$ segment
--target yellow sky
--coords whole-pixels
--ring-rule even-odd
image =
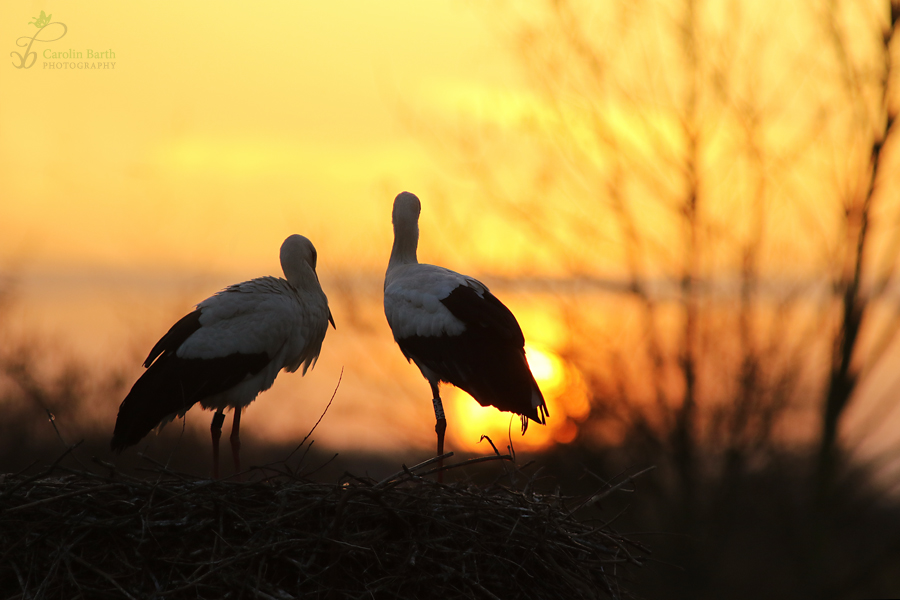
[[[421,255],[425,261],[449,257],[460,270],[556,272],[554,257],[524,248],[539,240],[524,227],[504,227],[504,214],[480,210],[477,187],[456,186],[447,199],[436,193],[443,184],[460,180],[453,153],[438,154],[441,142],[452,146],[454,123],[463,137],[488,123],[500,131],[483,152],[492,172],[518,194],[542,166],[533,154],[540,145],[522,143],[530,126],[545,133],[565,129],[595,163],[610,163],[610,152],[595,146],[590,114],[576,98],[565,98],[558,112],[520,77],[520,64],[507,31],[518,16],[461,0],[333,3],[96,2],[77,3],[50,0],[0,5],[0,40],[10,57],[0,71],[0,267],[90,267],[159,270],[277,272],[277,245],[289,233],[304,233],[318,246],[322,269],[382,270],[390,247],[390,201],[397,192],[409,189],[423,198]],[[584,255],[593,272],[619,272],[624,264],[619,233],[589,183],[584,189],[554,189],[554,196],[539,195],[548,223],[563,213],[584,214],[586,227],[595,229],[594,247]],[[597,95],[597,107],[635,154],[655,148],[650,130],[674,145],[678,120],[666,106],[652,106],[638,98],[625,102]],[[728,140],[743,144],[741,124],[724,118],[711,123],[705,171],[727,174],[708,188],[707,211],[725,223],[735,210],[734,190],[744,190]],[[832,178],[810,178],[808,168],[798,189],[785,191],[776,208],[790,207],[778,227],[818,227],[830,236],[834,212],[811,209],[797,197],[823,197],[816,185],[834,187]],[[817,40],[795,14],[777,37],[780,54],[740,63],[780,82],[795,56]],[[658,190],[628,190],[633,209],[662,245],[680,233],[677,212],[662,208]],[[15,44],[38,30],[30,22],[43,11],[68,29],[63,39],[32,44],[39,58],[31,69],[15,69],[12,53],[26,51]],[[46,52],[82,52],[84,62],[88,51],[115,53],[114,69],[50,69]],[[789,98],[823,91],[804,84],[812,74],[811,59],[790,80]],[[597,31],[619,27],[616,14],[594,7]],[[751,36],[766,23],[765,10],[752,15],[737,33]],[[787,135],[793,119],[791,109],[765,135]],[[777,252],[769,260],[794,267],[797,254]],[[618,66],[639,79],[646,76],[646,65],[629,69]],[[472,252],[460,252],[459,233]],[[666,183],[679,193],[680,177]],[[565,174],[568,164],[553,167]]]
[[[75,3],[50,0],[0,5],[0,41],[9,51],[25,52],[15,40],[36,33],[30,22],[43,10],[68,28],[60,41],[32,44],[39,57],[33,68],[0,67],[0,230],[0,266],[90,265],[147,268],[225,269],[272,264],[279,243],[288,233],[301,232],[312,238],[325,262],[381,265],[390,247],[390,199],[404,188],[422,193],[439,175],[439,168],[404,122],[447,110],[439,91],[508,85],[516,74],[476,7],[461,1],[332,3],[108,2]],[[45,52],[86,51],[114,51],[115,69],[46,69]]]
[[[459,0],[349,3],[96,2],[80,4],[50,0],[0,5],[0,40],[12,52],[26,53],[15,41],[38,31],[28,23],[43,12],[66,27],[66,35],[56,42],[33,42],[37,60],[31,69],[16,69],[14,55],[0,71],[0,268],[51,274],[27,280],[12,320],[48,336],[68,338],[61,348],[83,357],[127,356],[136,373],[146,347],[180,312],[236,277],[278,274],[278,248],[285,235],[302,232],[317,244],[323,283],[341,269],[382,271],[391,246],[390,206],[395,193],[405,189],[420,193],[424,201],[422,253],[432,255],[452,244],[440,227],[440,212],[427,193],[446,174],[425,147],[419,128],[460,109],[477,110],[478,98],[516,86],[516,70],[481,11]],[[335,300],[341,336],[332,333],[318,368],[303,379],[283,377],[254,409],[252,435],[293,436],[317,409],[292,410],[289,428],[283,417],[266,420],[265,415],[302,396],[309,404],[328,397],[343,370],[341,400],[319,433],[337,447],[387,447],[405,444],[431,445],[430,404],[418,402],[429,390],[415,368],[405,364],[380,316],[377,340],[359,343],[339,302]],[[397,439],[392,428],[373,427],[371,415],[384,415],[371,382],[384,380],[384,364],[369,365],[375,343],[405,384],[404,396],[417,399],[412,438]],[[230,275],[165,284],[166,271],[208,272]],[[114,52],[114,68],[84,69],[88,52]],[[114,416],[113,406],[95,409],[104,423]],[[81,52],[83,56],[55,59],[47,53]],[[447,408],[477,403],[453,396]],[[61,62],[77,64],[75,69],[49,68]],[[474,444],[479,435],[473,429],[465,439]],[[504,432],[509,420],[494,414]],[[449,440],[463,433],[453,426]],[[559,432],[544,432],[544,443]]]
[[[382,272],[391,247],[390,204],[397,191],[410,190],[423,197],[421,257],[477,276],[542,258],[541,252],[520,252],[535,236],[518,222],[499,233],[505,214],[481,211],[476,186],[455,185],[464,194],[441,198],[441,185],[460,176],[450,156],[436,156],[434,140],[449,126],[497,126],[500,152],[484,158],[507,161],[490,166],[513,187],[531,184],[534,149],[520,143],[528,127],[548,131],[564,122],[576,143],[588,128],[590,112],[575,98],[564,98],[559,111],[541,102],[537,86],[526,86],[498,15],[478,3],[461,0],[334,2],[91,1],[44,0],[0,3],[0,43],[7,58],[0,66],[0,273],[8,269],[139,274],[153,276],[172,271],[230,273],[180,299],[176,312],[135,319],[132,308],[147,298],[126,302],[111,292],[102,307],[86,294],[80,326],[96,328],[96,319],[117,320],[103,330],[127,335],[140,325],[147,344],[186,308],[233,279],[278,273],[277,248],[289,233],[303,233],[317,245],[323,282],[343,269]],[[825,55],[797,16],[778,18],[752,4],[750,26],[734,33],[751,36],[774,28],[780,32],[768,56],[751,56],[744,64],[758,69],[766,91],[786,94],[789,106],[766,132],[771,145],[791,133],[790,120],[808,112],[804,99],[825,92],[811,83],[814,59]],[[773,231],[803,240],[819,229],[829,239],[841,214],[833,210],[833,165],[847,150],[827,138],[822,155],[815,153],[796,171],[802,182],[773,194]],[[553,196],[536,195],[551,219],[566,211],[583,217],[594,247],[577,249],[598,274],[624,265],[615,225],[599,209],[598,191],[589,185]],[[720,187],[706,190],[709,214],[735,234],[744,226],[732,219],[745,179],[728,148],[743,143],[739,124],[722,117],[707,148],[707,176]],[[598,99],[599,109],[635,152],[656,160],[641,132],[653,129],[668,145],[677,121],[667,106]],[[677,212],[665,212],[647,190],[625,189],[649,238],[663,248],[679,235]],[[61,40],[32,44],[38,57],[31,69],[15,69],[16,41],[37,32],[31,22],[43,11],[68,29]],[[50,69],[44,52],[82,52],[65,63],[87,62],[87,52],[114,52],[114,69]],[[331,390],[347,355],[334,352],[306,382],[323,393]],[[378,313],[379,337],[417,398],[423,381],[397,352]],[[527,338],[557,349],[555,341],[539,339],[554,326],[538,323],[547,307],[519,313]],[[799,270],[810,251],[774,246],[765,260]],[[343,382],[347,393],[372,394],[366,379],[355,375],[371,350],[360,345],[360,357]],[[645,47],[650,74],[664,74],[665,52]],[[51,322],[55,331],[72,324],[72,303]],[[620,77],[644,78],[648,71],[622,62]],[[597,7],[597,27],[620,28],[620,24]],[[44,293],[47,315],[62,303],[62,293]],[[584,152],[597,164],[607,158],[587,140]],[[555,272],[551,253],[534,271]],[[71,294],[70,280],[56,286]],[[461,248],[475,247],[475,260]],[[797,53],[811,60],[794,62]],[[720,257],[730,266],[733,254]]]

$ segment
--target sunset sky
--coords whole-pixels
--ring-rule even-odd
[[[68,29],[62,40],[32,45],[39,58],[31,69],[2,68],[0,78],[4,96],[0,120],[0,215],[3,231],[0,255],[2,265],[215,270],[271,266],[274,248],[287,233],[302,232],[318,245],[323,268],[382,264],[390,243],[390,200],[406,188],[425,196],[442,170],[412,130],[419,123],[454,110],[452,99],[515,86],[516,73],[487,23],[486,15],[468,2],[312,3],[266,2],[250,5],[207,2],[77,3],[52,1],[3,3],[0,37],[12,53],[17,39],[37,32],[30,22],[43,11]],[[115,69],[52,70],[44,66],[46,50],[58,52],[114,51]],[[57,36],[50,25],[42,36]]]
[[[234,279],[280,273],[276,252],[285,235],[297,232],[312,238],[319,252],[319,273],[326,285],[339,272],[371,274],[375,290],[391,245],[390,206],[395,193],[410,189],[424,198],[422,253],[453,254],[441,232],[439,210],[429,210],[429,191],[450,177],[424,141],[431,121],[453,119],[461,110],[478,111],[480,99],[515,94],[518,72],[485,12],[468,2],[314,3],[134,3],[96,2],[87,5],[53,1],[6,4],[0,9],[0,40],[8,40],[8,52],[27,52],[15,42],[38,31],[31,22],[43,12],[67,29],[59,41],[33,42],[34,66],[0,68],[0,89],[5,90],[0,124],[0,267],[22,278],[15,328],[34,328],[82,357],[133,354],[135,377],[142,352],[185,309]],[[376,339],[359,343],[339,305],[335,310],[342,335],[331,332],[318,368],[303,380],[282,376],[264,403],[255,404],[247,435],[294,436],[324,404],[344,368],[341,394],[331,412],[338,427],[321,426],[326,443],[383,448],[411,442],[431,445],[430,403],[413,404],[416,417],[391,417],[418,433],[400,441],[395,430],[373,427],[359,413],[387,414],[372,383],[383,381],[385,367],[401,374],[404,396],[427,400],[428,388],[416,370],[402,360],[375,302],[367,317],[380,326]],[[564,368],[546,344],[560,341],[552,326],[532,308],[535,335],[544,378],[558,395]],[[319,400],[294,415],[287,432],[279,407],[299,394]],[[472,404],[470,444],[478,439],[476,420],[483,408],[448,391],[448,410]],[[105,68],[84,69],[89,51],[104,54]],[[493,435],[505,435],[509,419],[494,411],[499,427]],[[530,433],[531,445],[544,443],[556,433]],[[560,409],[558,423],[567,439],[574,434]],[[57,38],[63,29],[50,24],[40,38]],[[392,357],[388,364],[371,364],[371,353]],[[110,407],[97,408],[96,419],[110,421]],[[60,62],[76,63],[76,69],[50,68]],[[573,411],[584,414],[582,392]],[[205,416],[188,420],[205,429]]]
[[[324,270],[372,271],[383,268],[390,243],[389,201],[402,189],[423,197],[423,254],[457,259],[470,269],[525,274],[557,274],[554,259],[541,253],[541,240],[486,207],[480,190],[461,181],[459,141],[472,147],[468,159],[520,195],[523,209],[540,213],[566,239],[564,218],[575,216],[595,230],[579,270],[593,272],[622,272],[621,242],[607,215],[585,201],[597,195],[588,182],[582,190],[559,186],[540,198],[541,207],[526,202],[533,178],[552,166],[534,160],[522,132],[568,135],[601,171],[616,155],[592,140],[593,115],[577,96],[559,98],[558,105],[539,96],[540,85],[524,77],[528,49],[512,33],[527,19],[525,8],[457,1],[338,3],[7,2],[0,8],[0,41],[6,40],[8,67],[0,69],[0,268],[231,272],[272,268],[273,246],[291,232],[302,232],[316,243]],[[766,144],[791,146],[811,127],[810,98],[829,97],[835,90],[814,83],[828,54],[808,51],[820,43],[807,16],[775,2],[766,10],[743,10],[739,23],[732,13],[708,10],[713,28],[734,24],[739,69],[732,69],[741,102],[755,99],[741,86],[760,85],[761,102],[776,106],[762,133]],[[639,16],[647,34],[622,33],[622,63],[609,75],[611,86],[583,93],[597,94],[597,106],[626,151],[659,165],[655,152],[675,152],[682,144],[678,117],[659,97],[678,97],[672,73],[682,66],[661,32],[677,9],[645,10]],[[808,201],[848,182],[830,165],[834,158],[826,143],[822,155],[791,166],[800,181],[774,192],[778,213],[769,226],[806,235],[834,235],[836,211],[823,211]],[[745,218],[733,218],[747,183],[745,168],[731,156],[744,141],[743,124],[732,116],[710,112],[704,161],[710,178],[708,211],[740,234]],[[630,190],[635,211],[661,244],[680,234],[659,189]],[[65,36],[52,42],[33,41],[34,67],[17,70],[19,54],[38,30],[31,23],[43,11],[65,27]],[[114,53],[114,69],[56,69],[43,57],[72,52]],[[767,261],[793,274],[824,259],[806,246],[768,252]],[[598,9],[586,17],[601,37],[619,31],[620,12]],[[679,194],[679,179],[661,169],[658,176],[665,192]],[[61,25],[50,25],[40,34],[45,40],[60,36]],[[754,53],[754,39],[768,36],[765,52]],[[560,77],[579,92],[577,71]],[[868,51],[866,36],[858,36],[861,52]],[[572,165],[551,165],[563,175]]]
[[[0,272],[20,277],[19,300],[9,326],[58,339],[63,353],[131,361],[133,379],[150,344],[194,304],[231,282],[279,272],[278,247],[287,234],[302,233],[316,243],[320,276],[330,296],[339,330],[329,332],[320,363],[305,379],[284,375],[251,411],[257,435],[294,436],[319,409],[309,405],[282,422],[283,403],[305,394],[321,409],[344,371],[331,419],[318,431],[328,443],[373,448],[431,444],[433,421],[428,386],[394,346],[380,307],[381,281],[391,246],[390,202],[400,190],[416,192],[422,199],[420,258],[475,275],[521,281],[536,277],[620,278],[627,272],[627,237],[608,206],[612,169],[623,169],[620,187],[647,243],[646,275],[679,276],[685,237],[681,200],[686,179],[676,158],[686,145],[682,123],[684,57],[664,33],[678,17],[677,3],[649,2],[646,12],[615,2],[581,16],[612,59],[595,89],[557,40],[516,38],[534,5],[456,0],[369,2],[139,2],[32,0],[0,4],[0,43],[7,58],[0,68]],[[704,12],[703,77],[729,59],[729,99],[703,88],[698,112],[705,249],[699,270],[711,277],[734,277],[741,267],[740,241],[752,234],[758,180],[765,183],[764,240],[759,253],[761,268],[780,282],[824,282],[841,248],[842,197],[850,197],[870,149],[846,134],[857,115],[848,110],[817,14],[790,2],[724,3]],[[551,395],[551,427],[530,430],[524,448],[571,439],[575,423],[586,414],[584,376],[559,356],[586,314],[603,333],[595,348],[640,343],[640,320],[611,298],[580,289],[581,298],[552,303],[525,286],[502,296],[518,317]],[[449,428],[473,449],[485,410],[448,389],[449,414],[470,427]],[[849,56],[862,64],[880,38],[859,10],[839,22],[850,34]],[[900,202],[882,202],[872,232],[874,257],[890,247]],[[759,108],[762,164],[750,161],[745,106]],[[490,183],[515,199],[508,206],[483,196]],[[509,416],[497,415],[492,436],[505,436]],[[41,13],[51,16],[41,38],[31,42]],[[898,183],[897,169],[885,169],[884,190]],[[35,53],[33,67],[15,68],[28,51]],[[97,407],[97,420],[112,420],[111,407]],[[386,421],[411,433],[401,442]],[[488,172],[482,181],[464,175],[465,169]],[[191,423],[208,428],[205,414]]]

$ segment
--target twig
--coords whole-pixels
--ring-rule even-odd
[[[598,493],[591,497],[585,504],[594,506],[615,491],[621,488],[626,484],[633,481],[638,477],[656,468],[657,466],[653,465],[627,477],[617,484],[604,491]]]
[[[444,471],[458,468],[478,463],[499,460],[512,461],[513,457],[508,454],[506,455],[496,455],[472,458],[460,463],[452,464],[430,470],[420,474],[421,478],[438,471]]]
[[[84,494],[110,489],[122,485],[117,483],[111,483],[89,488],[85,488],[45,498],[26,504],[5,509],[2,514],[7,514],[23,510],[32,508],[58,500]]]
[[[80,441],[72,446],[67,448],[48,468],[41,472],[20,482],[1,494],[0,497],[11,494],[20,487],[31,483],[47,476],[52,472],[66,456],[75,450],[82,442]]]
[[[136,600],[136,598],[130,594],[112,577],[86,561],[70,553],[67,555],[74,561],[94,572],[108,581],[130,600]]]
[[[428,465],[432,464],[440,460],[452,457],[455,454],[452,452],[447,452],[445,454],[431,458],[412,467],[408,468],[403,464],[403,469],[376,483],[372,488],[378,488],[399,477],[407,473],[413,472]]]
[[[487,440],[493,449],[495,453],[495,454],[499,456],[500,454],[495,445],[489,436],[484,434],[479,438],[479,443],[482,441]]]
[[[285,463],[300,449],[313,433],[320,423],[329,409],[335,397],[341,382],[343,373],[343,367],[342,367],[337,384],[329,401],[321,415],[312,428],[295,449],[284,460]]]

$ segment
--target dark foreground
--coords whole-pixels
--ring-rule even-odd
[[[109,467],[88,471],[63,467],[64,462],[36,473],[0,476],[0,587],[4,598],[302,598],[306,597],[375,598],[628,598],[629,581],[647,553],[606,525],[579,520],[576,509],[591,498],[574,499],[534,492],[534,481],[520,477],[518,489],[500,485],[438,484],[428,472],[434,464],[405,469],[380,481],[346,475],[334,484],[316,483],[291,471],[287,464],[255,471],[250,483],[213,481],[160,468],[141,479]]]

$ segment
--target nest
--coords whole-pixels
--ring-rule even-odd
[[[531,484],[518,491],[496,484],[486,487],[462,483],[444,485],[427,478],[429,461],[379,481],[348,476],[336,484],[315,483],[288,471],[250,483],[210,481],[158,468],[152,478],[140,479],[112,471],[107,475],[56,467],[34,476],[0,475],[0,588],[5,598],[418,598],[566,598],[629,597],[623,587],[632,566],[640,566],[643,549],[604,526],[595,526],[575,518],[562,496],[536,494]]]

